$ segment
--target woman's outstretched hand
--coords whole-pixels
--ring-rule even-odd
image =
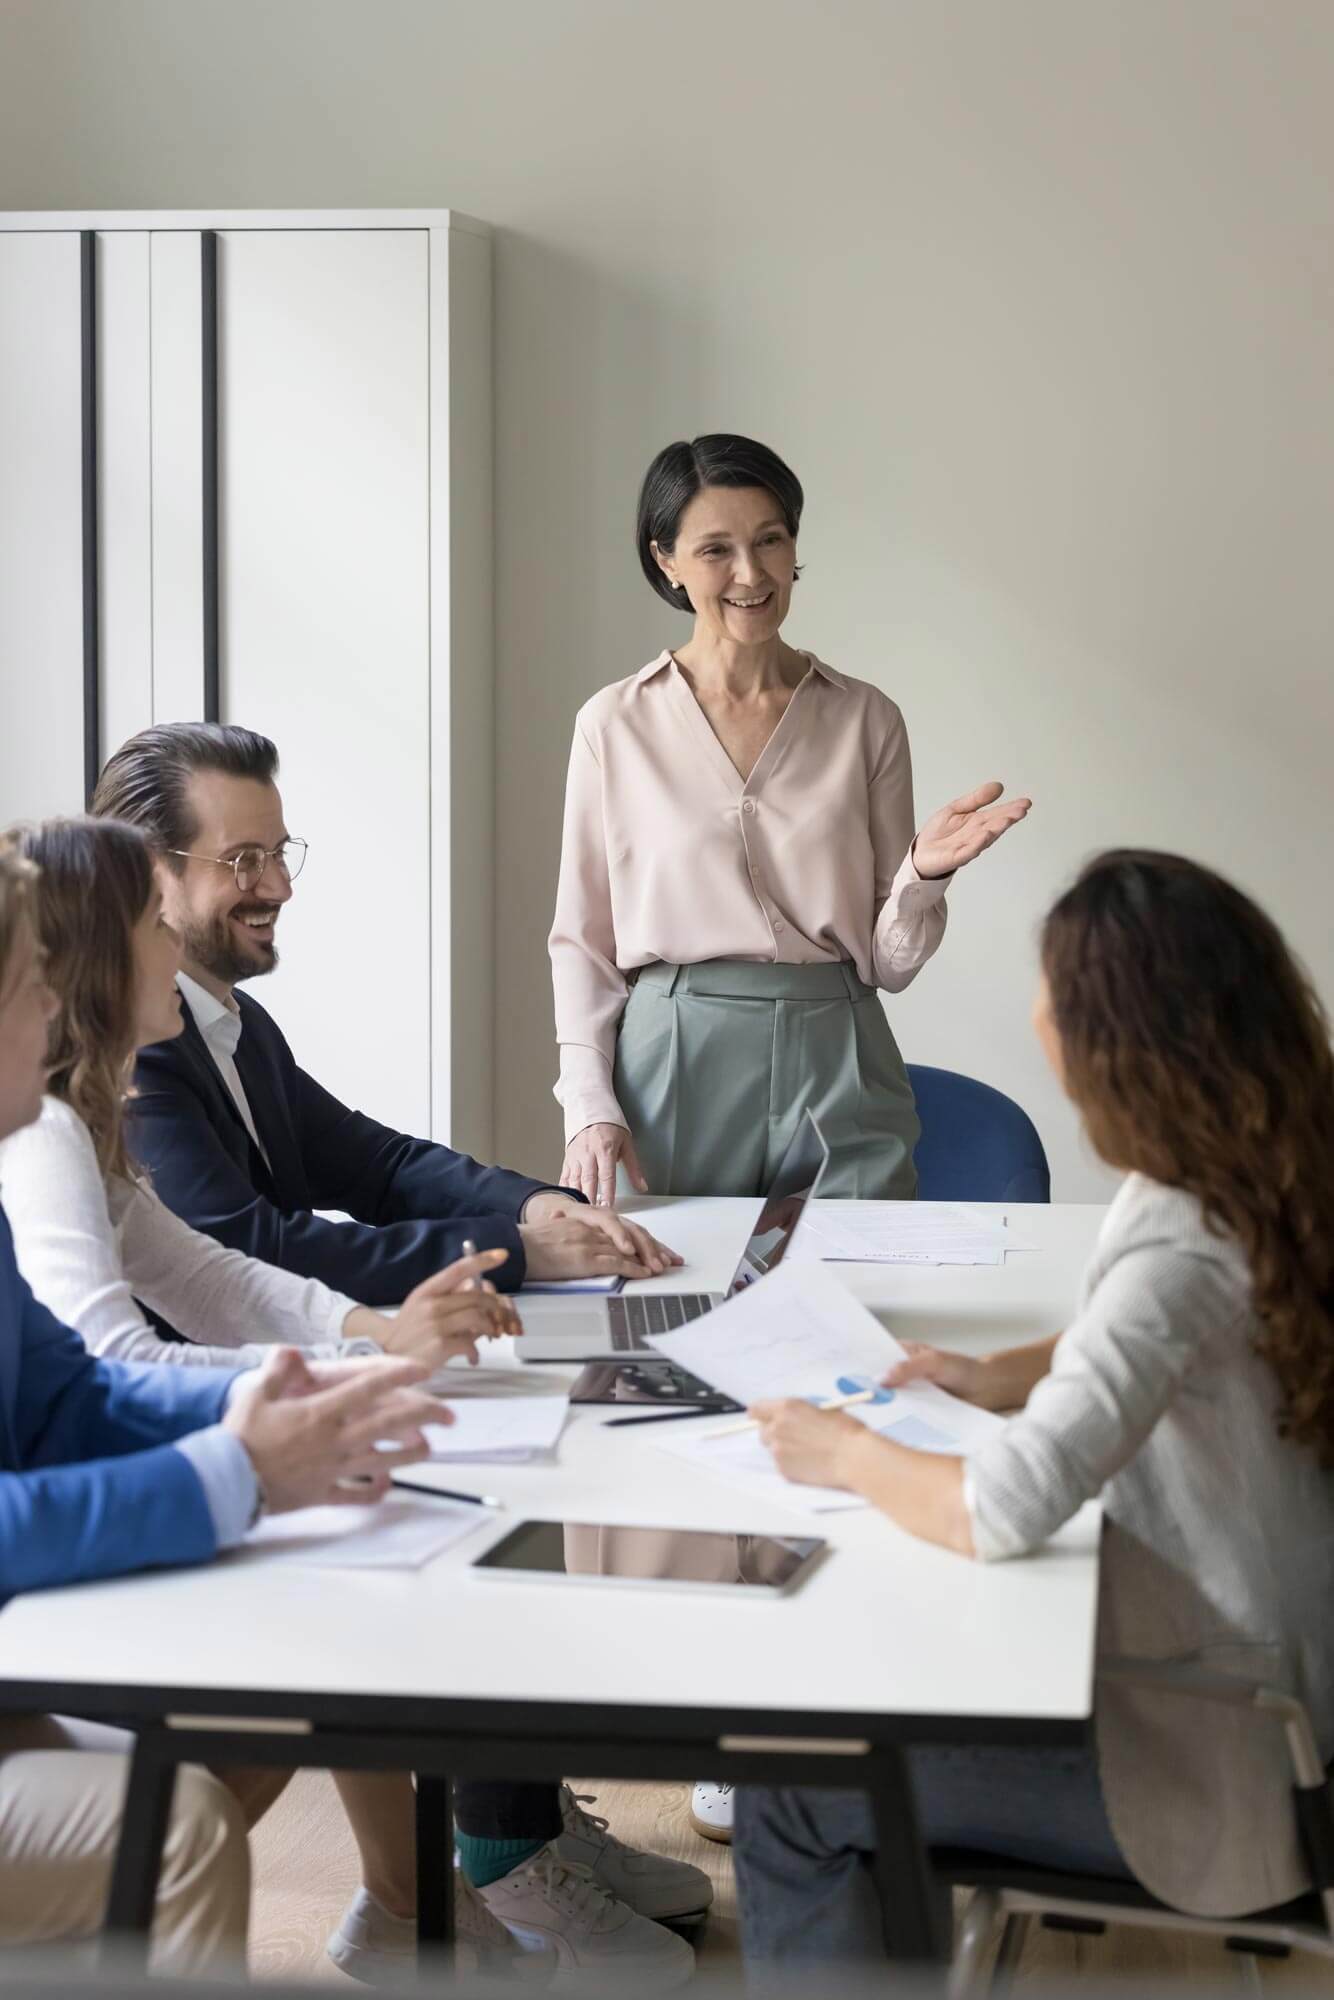
[[[618,1162],[623,1165],[632,1187],[639,1193],[647,1193],[648,1189],[631,1134],[625,1126],[612,1123],[594,1123],[582,1129],[568,1144],[560,1176],[561,1186],[577,1190],[594,1206],[613,1207],[616,1199],[616,1175]]]
[[[913,849],[914,864],[923,880],[947,876],[980,855],[1029,812],[1032,801],[1025,797],[998,804],[1005,788],[994,780],[950,802],[926,821],[916,837]]]

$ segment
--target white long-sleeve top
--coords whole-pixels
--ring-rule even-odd
[[[561,1069],[555,1094],[564,1107],[567,1140],[591,1122],[625,1123],[613,1086],[616,1035],[634,970],[656,961],[683,965],[724,957],[791,965],[851,961],[865,984],[902,992],[937,948],[945,929],[947,879],[921,879],[912,859],[915,820],[907,727],[896,704],[873,686],[838,673],[811,655],[804,675],[747,780],[732,764],[671,654],[665,652],[634,676],[604,689],[578,713],[570,759],[555,919],[549,940]]]
[[[123,1361],[215,1366],[258,1363],[272,1344],[295,1345],[326,1358],[361,1351],[362,1342],[343,1343],[342,1326],[357,1302],[320,1284],[243,1255],[192,1229],[164,1205],[145,1182],[103,1181],[91,1136],[71,1106],[47,1096],[38,1121],[0,1142],[0,1197],[12,1228],[18,1267],[36,1296],[98,1356]],[[136,1301],[141,1300],[185,1337],[182,1343],[165,1340],[147,1323]]]

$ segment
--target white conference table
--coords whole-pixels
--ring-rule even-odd
[[[864,1786],[876,1806],[889,1949],[917,1960],[943,1951],[906,1775],[903,1747],[916,1742],[1067,1743],[1085,1738],[1091,1720],[1100,1516],[1089,1506],[1037,1556],[997,1566],[977,1565],[913,1539],[868,1509],[809,1515],[748,1494],[654,1447],[670,1424],[606,1428],[616,1409],[574,1409],[554,1463],[438,1467],[439,1484],[499,1495],[505,1510],[418,1572],[302,1570],[239,1551],[208,1565],[27,1594],[0,1611],[0,1709],[70,1712],[131,1722],[138,1734],[108,1927],[143,1935],[149,1919],[175,1764],[189,1760],[413,1769],[418,1775],[419,1865],[447,1880],[450,1777],[553,1778],[566,1772]],[[469,1574],[470,1558],[522,1517],[826,1536],[832,1552],[791,1598],[618,1589],[593,1581],[530,1584]],[[896,1335],[981,1351],[1060,1330],[1103,1212],[1098,1206],[1006,1206],[1011,1233],[1034,1248],[1009,1252],[1002,1267],[833,1266]],[[635,1203],[670,1242],[673,1203]],[[423,1947],[448,1933],[448,1911],[422,1924]]]

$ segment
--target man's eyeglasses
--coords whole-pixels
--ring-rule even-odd
[[[299,876],[307,856],[308,844],[303,838],[289,837],[270,851],[258,846],[243,847],[234,856],[214,857],[193,854],[182,850],[167,850],[175,858],[191,858],[232,869],[238,892],[245,893],[255,889],[262,879],[268,865],[271,861],[290,884]]]

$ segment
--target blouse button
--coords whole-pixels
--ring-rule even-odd
[[[746,815],[753,815],[755,811],[755,805],[752,799],[748,798],[743,801],[742,810]]]
[[[775,919],[772,927],[775,934],[781,933],[786,928],[782,919]]]

